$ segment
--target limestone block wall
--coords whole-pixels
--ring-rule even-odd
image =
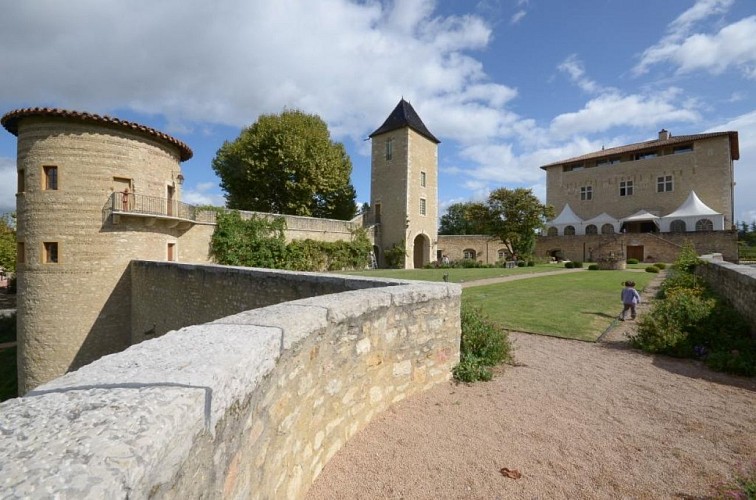
[[[405,284],[389,281],[386,286],[318,296],[244,312],[200,325],[186,327],[103,358],[35,389],[25,397],[0,404],[3,419],[0,440],[0,461],[3,465],[3,493],[10,498],[301,498],[327,462],[350,438],[390,404],[449,379],[451,367],[458,361],[460,328],[459,320],[460,286],[449,284]],[[168,287],[163,293],[183,295],[181,288]],[[207,299],[207,295],[194,297],[196,305]]]
[[[499,250],[506,250],[505,246],[500,240],[484,235],[438,235],[438,249],[443,255],[447,255],[451,261],[459,260],[463,259],[465,250],[475,250],[475,260],[488,264],[493,264],[499,261],[498,254]]]
[[[756,337],[756,309],[754,305],[756,301],[756,268],[722,261],[722,256],[718,254],[701,256],[705,264],[696,266],[695,273],[700,276],[719,294],[729,300],[738,311],[750,322],[752,335]]]

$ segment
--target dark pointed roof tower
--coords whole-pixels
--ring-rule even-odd
[[[381,126],[368,136],[369,138],[395,130],[407,127],[437,144],[441,142],[429,131],[409,102],[406,101],[402,98],[398,104]]]

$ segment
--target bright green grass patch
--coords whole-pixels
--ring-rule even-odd
[[[346,274],[380,278],[391,278],[407,280],[443,281],[444,274],[448,273],[449,282],[459,283],[491,278],[564,270],[563,268],[554,264],[541,264],[533,267],[501,268],[466,268],[400,269],[382,269],[359,271],[340,272],[340,274]]]
[[[595,341],[615,319],[621,310],[620,294],[624,280],[636,281],[636,288],[640,291],[657,275],[628,271],[599,271],[562,274],[463,289],[463,301],[467,304],[480,308],[492,321],[509,330],[537,333],[581,340]]]

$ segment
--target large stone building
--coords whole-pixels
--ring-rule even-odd
[[[737,260],[736,235],[733,231],[734,161],[739,159],[738,134],[733,131],[681,136],[677,137],[662,129],[657,139],[598,151],[542,166],[547,176],[547,203],[555,208],[558,217],[547,223],[546,237],[539,239],[537,251],[542,256],[562,257],[574,260],[594,260],[613,256],[643,260],[673,260],[683,242],[691,241],[700,253],[720,252],[729,260]]]

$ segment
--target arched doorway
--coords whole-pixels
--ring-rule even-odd
[[[414,268],[422,268],[426,264],[430,262],[430,242],[427,236],[420,233],[414,240],[413,253]]]

